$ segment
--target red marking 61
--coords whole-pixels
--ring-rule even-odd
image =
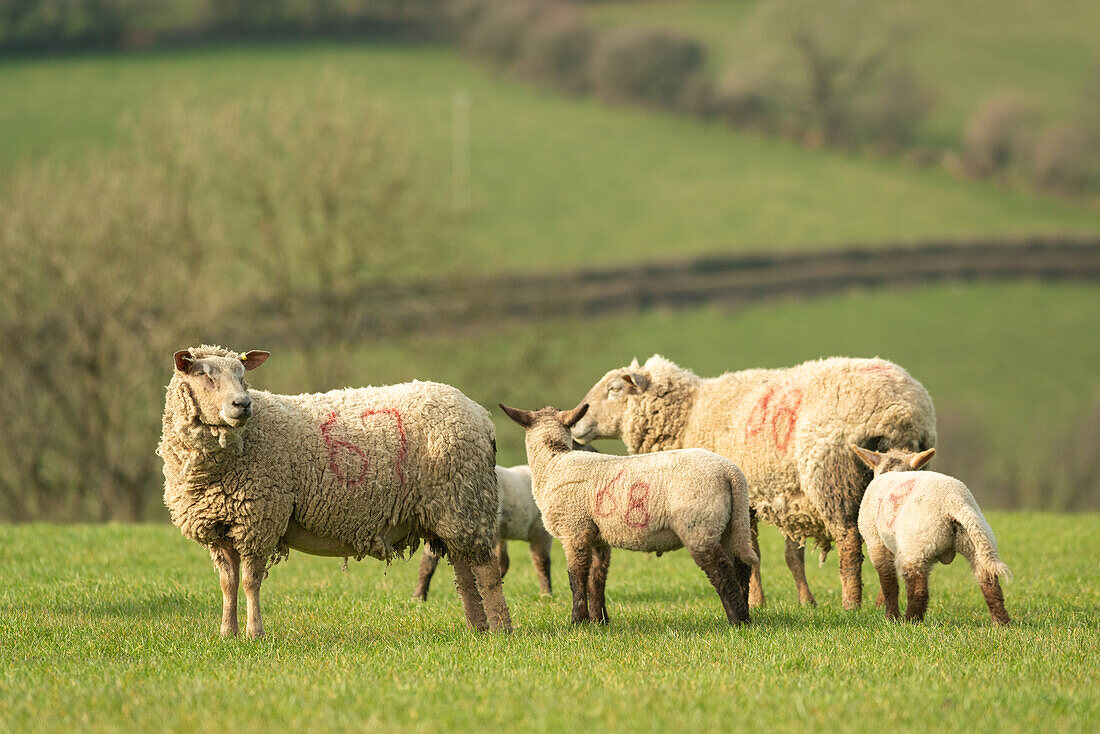
[[[795,429],[803,399],[803,390],[796,388],[781,391],[776,388],[770,388],[756,403],[749,415],[746,427],[746,437],[754,437],[766,433],[777,450],[784,453],[789,445]]]
[[[626,503],[622,510],[621,519],[626,525],[637,528],[646,528],[651,517],[648,508],[648,497],[651,489],[649,483],[639,481],[631,484],[627,490]],[[599,517],[606,518],[616,514],[619,509],[619,501],[612,489],[618,485],[625,469],[619,472],[610,482],[597,492],[595,503],[595,514]]]

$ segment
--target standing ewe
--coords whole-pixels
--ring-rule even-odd
[[[534,412],[499,405],[506,414],[526,430],[525,442],[533,479],[533,493],[548,530],[563,543],[573,598],[572,623],[609,622],[604,595],[611,547],[659,553],[686,547],[718,592],[730,624],[748,623],[747,588],[752,566],[759,561],[752,548],[747,489],[744,476],[732,462],[708,451],[692,449],[629,457],[608,456],[571,450],[570,428],[586,414],[587,404],[564,413],[550,407]]]
[[[924,388],[899,366],[884,360],[835,358],[813,361],[788,369],[752,369],[705,380],[655,354],[643,367],[636,364],[608,372],[581,401],[590,405],[587,416],[573,427],[573,437],[582,443],[601,438],[621,438],[633,454],[692,447],[709,449],[734,461],[746,473],[751,493],[754,536],[757,515],[777,526],[786,537],[786,559],[797,585],[801,603],[816,604],[805,578],[803,543],[812,537],[826,551],[835,538],[839,545],[843,608],[858,608],[862,599],[861,577],[862,549],[857,525],[859,504],[870,476],[850,454],[849,443],[871,448],[930,448],[937,438],[933,403]],[[753,607],[765,603],[758,568],[754,568],[749,601]]]
[[[551,536],[544,527],[541,515],[532,495],[531,471],[526,464],[509,468],[496,466],[496,476],[500,499],[500,510],[495,554],[497,558],[502,579],[506,574],[509,567],[506,540],[522,540],[529,543],[531,556],[538,576],[541,596],[551,595],[550,563]],[[418,583],[413,595],[414,599],[424,601],[427,597],[430,583],[440,557],[429,546],[425,546],[420,564]]]
[[[453,387],[425,382],[287,396],[250,389],[243,376],[269,358],[268,352],[252,351],[242,354],[206,345],[175,353],[175,371],[168,387],[159,454],[164,459],[165,501],[182,534],[208,548],[220,574],[223,597],[222,635],[237,634],[237,592],[240,575],[247,599],[247,632],[252,638],[264,634],[259,605],[259,588],[269,566],[288,554],[290,548],[317,555],[390,559],[416,547],[421,537],[442,544],[450,554],[467,620],[477,630],[510,631],[510,619],[492,549],[496,528],[495,431],[486,411]]]
[[[951,563],[957,552],[963,554],[972,567],[995,624],[1006,625],[1010,623],[998,577],[1009,575],[1009,569],[999,558],[994,535],[968,488],[960,480],[935,472],[918,470],[934,456],[935,448],[917,454],[894,450],[880,454],[852,445],[852,449],[875,473],[868,487],[859,510],[859,529],[867,543],[869,556],[879,575],[888,619],[899,618],[897,573],[899,569],[906,582],[907,598],[906,621],[922,621],[928,604],[928,577],[933,562]]]

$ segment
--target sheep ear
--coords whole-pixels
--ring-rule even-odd
[[[251,350],[239,356],[246,371],[252,370],[263,364],[270,356],[270,352],[259,350]]]
[[[914,470],[918,470],[929,462],[934,456],[936,452],[936,448],[931,448],[923,452],[913,455],[909,461],[910,466]]]
[[[585,403],[567,412],[559,412],[559,418],[565,427],[570,428],[580,420],[586,413],[589,407],[589,403]]]
[[[876,452],[863,448],[853,444],[851,447],[858,457],[866,464],[873,469],[877,468],[882,459],[882,455]]]
[[[649,379],[644,373],[638,372],[627,372],[623,374],[622,379],[629,384],[636,388],[638,392],[644,392],[649,384]]]
[[[525,428],[529,428],[533,424],[534,420],[532,411],[527,411],[507,406],[502,403],[497,404],[504,412],[509,417],[518,424]]]
[[[182,350],[176,352],[174,355],[174,361],[176,369],[181,372],[188,372],[194,361],[194,359],[189,350]]]

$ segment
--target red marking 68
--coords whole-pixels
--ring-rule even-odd
[[[639,481],[631,484],[627,490],[626,502],[621,514],[621,519],[626,525],[637,528],[647,528],[650,518],[650,513],[648,509],[648,499],[651,487],[647,482]],[[595,514],[599,517],[606,518],[616,514],[619,509],[619,500],[612,490],[620,481],[625,469],[619,472],[611,481],[597,492],[595,503]]]

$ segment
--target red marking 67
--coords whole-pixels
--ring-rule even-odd
[[[650,513],[648,509],[648,499],[650,491],[650,485],[645,482],[639,481],[631,484],[627,491],[626,503],[621,514],[621,519],[626,525],[637,528],[647,528],[650,518]],[[619,501],[612,490],[620,481],[625,469],[619,472],[611,481],[597,492],[595,503],[595,514],[599,517],[606,518],[616,514],[619,509]]]
[[[749,415],[746,426],[746,437],[755,437],[765,433],[778,451],[785,452],[790,444],[798,418],[803,399],[803,391],[795,387],[784,391],[772,387],[756,403]]]

